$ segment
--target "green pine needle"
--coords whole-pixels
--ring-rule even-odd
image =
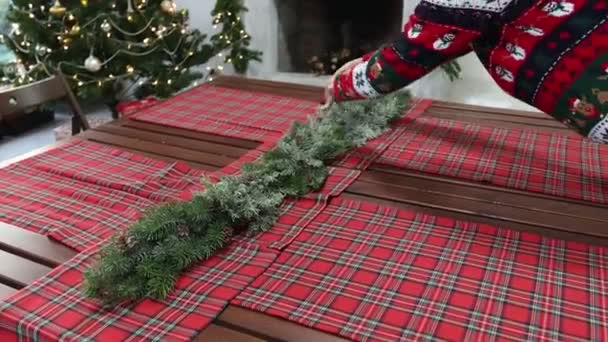
[[[243,227],[249,235],[262,232],[272,227],[278,215],[280,206],[286,197],[299,197],[322,187],[328,175],[326,164],[349,150],[363,145],[369,140],[377,137],[387,130],[389,123],[403,114],[409,102],[409,94],[395,93],[379,99],[335,104],[325,112],[305,123],[295,123],[292,128],[278,143],[274,149],[265,153],[259,161],[244,166],[240,175],[226,177],[216,183],[205,180],[206,190],[187,202],[170,203],[149,211],[128,230],[118,234],[101,250],[100,260],[85,273],[87,295],[110,303],[147,297],[163,299],[171,292],[179,275],[195,264],[211,257],[230,242],[232,236]]]

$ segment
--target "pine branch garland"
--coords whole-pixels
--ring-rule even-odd
[[[247,234],[255,234],[269,229],[277,218],[280,206],[286,197],[299,197],[320,188],[324,183],[328,174],[326,163],[351,149],[362,145],[386,131],[390,122],[399,117],[403,113],[409,102],[409,94],[395,93],[380,99],[335,104],[326,111],[304,123],[295,123],[274,149],[264,154],[259,161],[245,165],[240,175],[226,177],[216,183],[205,180],[205,191],[196,195],[192,201],[167,204],[152,210],[129,229],[113,237],[108,245],[102,248],[99,261],[86,272],[86,293],[107,303],[114,303],[125,300],[136,300],[146,297],[163,299],[171,292],[178,276],[194,264],[210,257],[227,245],[232,237],[239,232],[239,227],[245,227]]]

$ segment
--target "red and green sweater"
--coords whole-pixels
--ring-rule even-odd
[[[334,96],[337,101],[375,97],[403,88],[442,64],[473,51],[499,86],[508,93],[574,127],[594,141],[608,143],[608,0],[424,0],[416,9],[414,14],[405,26],[403,34],[395,41],[364,57],[362,62],[337,76],[333,86]]]

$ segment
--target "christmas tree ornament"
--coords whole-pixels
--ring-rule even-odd
[[[41,45],[38,44],[36,47],[36,53],[40,56],[44,56],[48,53],[50,52],[48,47]]]
[[[84,65],[87,70],[91,72],[97,72],[102,68],[102,64],[101,60],[92,54],[85,60],[85,63]]]
[[[21,33],[20,25],[17,23],[12,23],[11,25],[11,29],[9,33],[9,35],[13,36],[16,35],[20,35]]]
[[[55,0],[55,2],[53,5],[49,10],[49,11],[53,16],[58,17],[62,17],[66,12],[66,7],[65,7],[61,4],[59,0]]]
[[[163,0],[161,3],[161,8],[164,12],[168,13],[173,14],[176,12],[177,8],[177,6],[174,1],[170,0]]]
[[[16,74],[21,77],[25,77],[27,73],[25,66],[21,63],[17,63],[16,66]]]
[[[80,2],[83,7],[87,7],[88,5],[88,0],[80,0]]]
[[[107,33],[111,31],[112,29],[112,27],[109,21],[108,20],[104,20],[101,25],[100,28],[101,26],[102,31]]]
[[[81,29],[79,25],[77,23],[70,28],[69,34],[72,36],[76,36],[80,33]]]

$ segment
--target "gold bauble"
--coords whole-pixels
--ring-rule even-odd
[[[53,6],[51,7],[50,7],[49,11],[53,16],[60,17],[64,15],[66,11],[66,7],[65,7],[61,4],[59,0],[56,0]]]
[[[81,29],[79,25],[77,24],[73,26],[72,27],[69,32],[70,35],[75,36],[79,34]]]
[[[68,45],[73,41],[72,38],[68,37],[64,37],[62,40],[62,41],[64,45]]]

